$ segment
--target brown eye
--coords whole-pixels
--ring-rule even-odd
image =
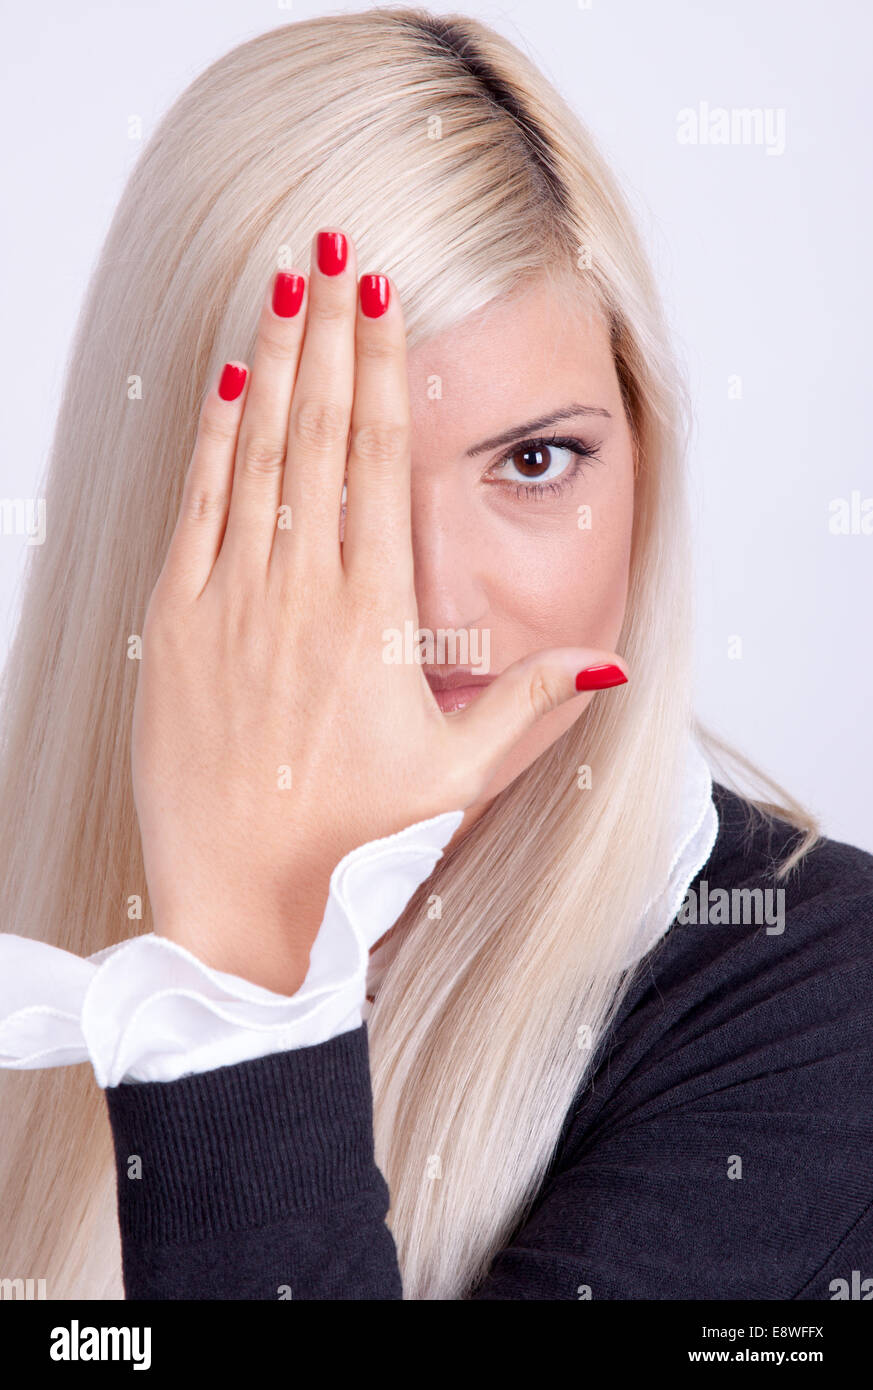
[[[515,452],[505,461],[516,467],[522,476],[539,479],[548,468],[551,462],[551,449],[547,448],[526,448]]]
[[[504,487],[511,486],[518,499],[533,500],[547,495],[556,496],[572,484],[574,479],[586,464],[600,459],[600,443],[590,443],[570,437],[534,438],[522,441],[491,468],[486,477]]]
[[[543,482],[549,483],[557,481],[581,450],[552,444],[532,442],[521,446],[505,457],[497,467],[497,472],[503,481],[518,484],[528,480],[533,484]]]

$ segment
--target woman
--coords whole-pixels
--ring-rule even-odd
[[[689,537],[683,486],[684,403],[649,270],[620,191],[573,114],[514,46],[474,20],[380,9],[281,27],[233,51],[190,86],[159,128],[124,193],[82,316],[57,432],[46,510],[55,527],[35,564],[7,677],[3,794],[4,991],[3,1269],[46,1273],[49,1296],[247,1298],[817,1298],[873,1255],[870,992],[873,859],[827,840],[778,788],[759,806],[710,778],[690,709]]]

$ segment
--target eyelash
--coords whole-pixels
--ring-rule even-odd
[[[577,438],[554,435],[547,437],[537,437],[521,440],[493,465],[491,470],[499,469],[511,461],[514,456],[521,453],[549,448],[564,448],[576,455],[574,462],[565,469],[558,479],[543,483],[501,482],[499,486],[514,489],[517,497],[526,500],[540,499],[546,494],[559,495],[573,483],[588,461],[600,461],[600,444],[589,445]]]

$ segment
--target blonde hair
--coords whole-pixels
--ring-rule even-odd
[[[51,535],[33,554],[19,627],[4,674],[0,872],[3,928],[88,955],[132,934],[128,898],[143,898],[142,931],[151,929],[129,770],[129,738],[137,665],[126,657],[169,543],[204,391],[224,356],[250,358],[263,283],[277,264],[305,265],[311,230],[327,222],[350,230],[361,267],[385,269],[398,284],[412,346],[536,275],[572,280],[606,320],[639,460],[627,616],[618,646],[634,675],[627,687],[595,699],[582,718],[503,792],[407,907],[369,1024],[378,1159],[392,1194],[390,1217],[407,1299],[460,1299],[470,1293],[527,1211],[552,1156],[563,1121],[626,987],[628,942],[654,886],[666,877],[684,743],[694,724],[690,703],[690,550],[683,475],[688,411],[650,271],[622,194],[583,126],[531,62],[511,43],[474,19],[379,7],[279,27],[233,50],[201,75],[175,103],[143,153],[117,209],[78,323],[45,489]],[[2,1075],[2,1269],[15,1277],[45,1277],[49,1297],[122,1297],[110,1131],[90,1066]],[[816,839],[814,823],[773,783],[771,806],[806,833],[779,873],[787,873]],[[591,766],[592,789],[578,789],[579,765]]]

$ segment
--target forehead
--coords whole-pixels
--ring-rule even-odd
[[[578,399],[606,406],[615,401],[618,388],[608,331],[603,320],[579,286],[539,280],[496,299],[459,324],[418,344],[408,355],[412,408],[415,415],[417,402],[431,407],[422,413],[432,420],[439,417],[443,429],[468,422],[477,428],[486,419],[495,419],[495,428],[517,419],[529,418],[567,400]],[[432,410],[435,398],[449,409]]]

